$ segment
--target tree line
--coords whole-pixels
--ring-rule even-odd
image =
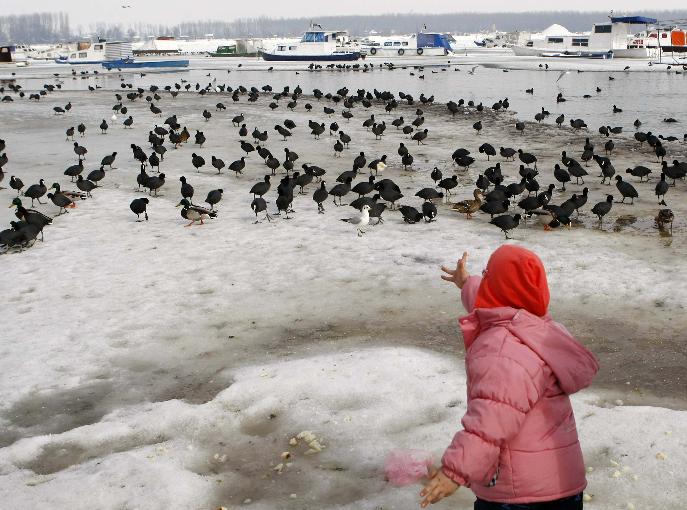
[[[5,44],[12,44],[48,42],[57,42],[63,40],[69,40],[73,35],[69,22],[69,18],[68,14],[61,12],[54,13],[50,12],[37,13],[20,15],[10,15],[0,16],[0,43]]]
[[[101,22],[74,29],[70,26],[69,17],[65,12],[0,16],[0,44],[63,42],[85,37],[101,37],[111,40],[131,40],[137,37],[166,36],[199,38],[211,33],[217,38],[243,38],[281,36],[297,36],[308,27],[311,18],[272,18],[264,16],[227,21],[207,20],[188,21],[173,25],[152,24],[140,22],[127,25]],[[538,12],[510,13],[400,14],[335,16],[320,17],[313,20],[328,29],[345,29],[355,36],[366,35],[372,30],[382,34],[414,33],[426,26],[429,31],[466,33],[489,30],[493,27],[501,31],[539,31],[556,22],[573,31],[588,31],[594,23],[602,22],[608,19],[609,12],[542,11]],[[655,11],[632,12],[632,14],[672,20],[687,18],[687,10]]]

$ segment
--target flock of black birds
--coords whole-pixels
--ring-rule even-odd
[[[454,168],[469,169],[478,156],[461,147],[451,154],[452,165],[442,171],[436,166],[430,175],[433,184],[414,193],[423,201],[421,208],[398,204],[405,197],[399,185],[390,178],[379,178],[392,163],[386,154],[371,156],[359,150],[351,169],[335,175],[322,167],[300,162],[298,153],[286,147],[283,155],[273,154],[267,146],[272,135],[288,142],[298,131],[307,130],[315,141],[324,135],[332,137],[334,157],[350,149],[354,141],[344,128],[355,117],[376,141],[388,135],[387,126],[410,142],[410,148],[402,141],[397,148],[400,165],[405,171],[413,166],[412,144],[424,145],[432,133],[425,125],[425,114],[436,113],[433,96],[360,89],[353,93],[345,86],[330,94],[315,88],[308,97],[299,86],[274,92],[271,86],[255,87],[216,85],[216,79],[204,86],[183,81],[162,87],[134,88],[132,83],[121,82],[122,94],[116,91],[112,117],[99,123],[99,134],[106,134],[120,114],[122,129],[131,129],[136,121],[125,104],[143,100],[154,117],[161,118],[163,97],[175,98],[181,92],[226,97],[236,104],[244,99],[251,104],[267,97],[269,110],[302,108],[313,115],[320,108],[328,121],[309,120],[306,128],[288,118],[273,127],[275,135],[255,127],[250,133],[243,112],[230,118],[243,156],[227,164],[213,154],[210,165],[219,175],[225,169],[242,176],[248,162],[264,164],[269,172],[250,188],[250,206],[257,223],[282,215],[287,220],[294,211],[294,200],[310,186],[315,187],[311,197],[322,215],[330,197],[335,207],[344,206],[343,197],[354,196],[349,205],[365,214],[352,221],[360,230],[372,219],[379,225],[386,210],[398,210],[406,223],[433,222],[438,216],[437,202],[449,202],[460,182]],[[519,177],[509,183],[499,161],[478,175],[472,199],[451,204],[449,208],[470,218],[479,211],[490,216],[490,222],[506,235],[524,221],[535,218],[548,229],[571,225],[590,199],[588,186],[558,204],[553,201],[557,183],[564,192],[567,184],[584,185],[586,179],[594,178],[588,171],[591,162],[597,165],[602,185],[614,182],[618,194],[608,194],[589,209],[601,224],[616,202],[631,205],[639,195],[637,187],[617,173],[611,158],[618,149],[610,136],[622,133],[623,127],[602,126],[597,130],[604,139],[600,150],[588,136],[577,160],[563,151],[551,174],[540,175],[537,156],[520,148],[496,147],[484,141],[477,151],[490,162],[492,157],[501,157],[505,161],[519,160]],[[117,151],[104,156],[98,168],[84,176],[84,161],[89,151],[74,138],[86,139],[87,125],[81,123],[66,130],[66,136],[78,161],[63,172],[79,190],[67,191],[57,181],[48,189],[43,178],[26,188],[20,177],[11,175],[10,187],[17,192],[9,207],[14,207],[17,220],[0,233],[0,247],[22,249],[31,245],[55,219],[33,208],[45,195],[59,209],[58,216],[76,207],[77,202],[92,196],[116,161]],[[208,141],[204,132],[196,128],[194,136],[174,113],[159,124],[153,122],[147,138],[148,150],[131,142],[132,157],[137,163],[136,190],[147,190],[149,197],[136,198],[129,204],[138,221],[147,221],[149,203],[168,182],[162,169],[166,153],[190,143],[201,148]],[[634,137],[640,148],[649,147],[661,168],[653,191],[660,209],[655,219],[659,227],[672,226],[673,214],[664,201],[672,188],[687,175],[687,162],[668,161],[668,145],[679,139],[640,131],[641,120],[634,121]],[[224,192],[220,187],[209,191],[202,206],[193,202],[195,191],[187,176],[180,176],[180,215],[192,225],[215,217]],[[446,102],[445,109],[451,117],[503,112],[511,107],[507,97],[490,106],[463,100]],[[647,186],[652,169],[641,165],[625,170],[640,186]],[[216,102],[214,109],[201,111],[205,123],[229,110],[223,102]],[[400,107],[415,107],[413,120],[399,116],[388,122],[379,115],[392,115]],[[5,177],[4,167],[10,168],[5,141],[0,140],[0,183]],[[197,173],[207,166],[207,161],[194,151],[189,161]],[[37,100],[60,87],[47,83],[39,93],[29,95],[29,100]],[[588,130],[585,120],[572,118],[568,120],[572,131]],[[63,107],[53,107],[54,115],[63,116],[75,110],[71,101]],[[482,117],[471,126],[479,137],[486,126]],[[550,114],[542,107],[533,120],[539,124]],[[529,124],[516,120],[514,130],[523,135]],[[20,97],[26,97],[20,85],[12,84],[8,87]],[[564,114],[554,120],[559,129],[566,123]],[[383,114],[363,113],[374,107],[383,107]],[[324,178],[330,176],[337,183],[329,188]],[[276,183],[276,198],[267,198]],[[566,101],[561,92],[555,101]],[[675,118],[665,118],[666,123],[676,122]],[[268,212],[273,202],[277,211]],[[613,113],[621,110],[613,104]],[[99,87],[88,87],[94,93]]]

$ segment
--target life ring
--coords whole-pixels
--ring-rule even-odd
[[[404,55],[405,51],[405,50],[401,48],[402,49],[399,49],[397,53],[398,53],[399,57],[400,56]]]
[[[417,53],[418,55],[422,55],[424,50],[422,49],[424,48],[417,48]]]
[[[377,53],[377,49],[373,47],[373,48],[370,49],[370,54],[372,55],[376,55]]]

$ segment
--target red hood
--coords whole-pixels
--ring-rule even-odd
[[[481,282],[474,305],[475,308],[488,308],[509,307],[517,309],[523,309],[537,316],[542,317],[546,315],[550,297],[544,266],[539,257],[532,252],[521,247],[510,245],[503,245],[495,251],[491,256]]]

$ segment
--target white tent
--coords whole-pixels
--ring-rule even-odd
[[[543,37],[554,36],[568,36],[572,34],[568,29],[559,24],[553,24],[540,33]]]
[[[172,39],[150,39],[136,49],[136,53],[149,53],[153,54],[158,53],[179,53],[179,42]]]

